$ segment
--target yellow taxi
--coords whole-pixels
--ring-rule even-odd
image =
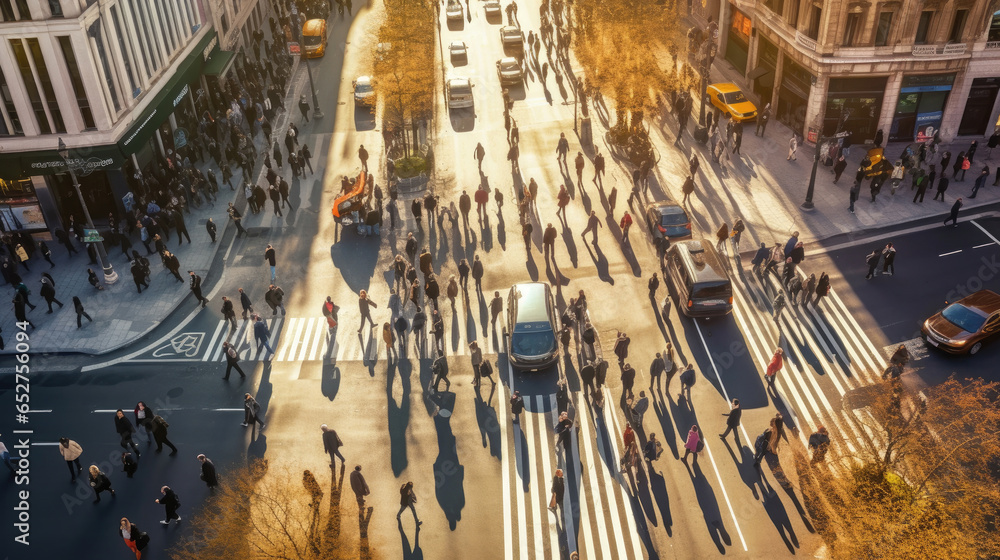
[[[717,83],[708,86],[706,92],[710,98],[713,105],[732,118],[734,122],[744,122],[754,120],[757,116],[757,107],[747,99],[739,87],[732,83]]]
[[[302,33],[305,55],[309,58],[313,58],[322,57],[325,53],[327,42],[326,21],[322,19],[312,19],[307,21],[303,25]]]

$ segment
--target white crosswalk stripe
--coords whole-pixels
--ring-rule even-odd
[[[509,382],[500,386],[499,414],[506,424],[501,432],[504,507],[509,512],[504,521],[505,559],[536,560],[565,557],[578,550],[584,558],[641,559],[645,556],[633,512],[633,499],[628,492],[628,483],[618,471],[621,428],[614,413],[593,410],[579,392],[572,394],[579,431],[571,431],[569,450],[556,452],[557,437],[552,429],[558,419],[557,396],[553,394],[525,396],[525,409],[518,422],[511,422],[509,406]],[[556,468],[563,468],[566,487],[562,507],[553,512],[549,511],[550,482]],[[612,394],[606,389],[606,402],[613,402]]]

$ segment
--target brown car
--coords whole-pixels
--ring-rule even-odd
[[[989,290],[981,290],[950,304],[938,313],[925,320],[922,329],[923,336],[928,344],[949,353],[958,354],[976,354],[987,340],[1000,332],[1000,295]]]

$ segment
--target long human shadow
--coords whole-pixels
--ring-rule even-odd
[[[668,537],[672,536],[672,526],[673,522],[670,507],[670,500],[663,475],[657,472],[651,468],[647,468],[650,492],[659,510],[661,518],[663,519],[663,527],[666,532]]]
[[[410,545],[409,540],[405,532],[401,523],[399,523],[398,528],[401,537],[403,557],[402,555],[403,560],[423,560],[423,552],[419,544],[419,540],[420,532],[419,528],[416,530],[412,548]]]
[[[329,363],[324,363],[322,367],[321,378],[321,393],[325,396],[332,402],[336,397],[339,391],[341,380],[341,370],[334,362]]]
[[[573,234],[573,230],[568,227],[562,227],[562,236],[564,243],[566,246],[567,253],[570,258],[573,268],[578,268],[578,252]]]
[[[727,546],[732,546],[732,540],[723,523],[716,496],[712,487],[705,477],[698,462],[687,465],[699,505],[703,513],[703,517],[710,535],[721,554],[725,554]]]
[[[262,371],[257,392],[254,398],[260,405],[265,417],[268,410],[270,401],[273,395],[273,385],[270,380],[272,365],[270,361],[262,363]],[[251,425],[250,441],[247,451],[247,455],[248,459],[264,459],[267,447],[267,437],[261,432],[257,432],[259,423],[253,422]]]
[[[502,448],[500,444],[500,433],[498,429],[499,424],[496,411],[491,405],[492,401],[497,389],[496,384],[490,383],[490,389],[488,395],[484,400],[482,393],[482,385],[490,382],[484,379],[481,385],[475,387],[475,400],[476,415],[483,446],[490,449],[490,454],[500,460],[502,456]]]
[[[609,263],[606,257],[601,250],[599,245],[586,242],[585,246],[595,265],[598,275],[601,280],[610,284],[613,286],[615,282],[609,271]]]
[[[496,234],[497,242],[502,250],[506,251],[506,228],[502,213],[498,212],[497,223],[497,232]]]
[[[388,364],[386,374],[387,426],[390,439],[390,451],[392,471],[398,478],[408,465],[407,439],[406,432],[410,417],[410,400],[412,364],[410,360],[398,360]],[[399,404],[393,396],[393,384],[397,372],[398,374],[402,394]]]
[[[375,237],[360,237],[356,235],[343,235],[338,242],[331,246],[330,253],[332,264],[339,270],[344,281],[353,293],[357,293],[363,289],[368,290],[370,286],[370,281],[375,272],[375,268],[378,258],[379,239]]]
[[[327,523],[325,530],[325,540],[328,542],[335,542],[339,540],[342,526],[341,498],[346,471],[345,465],[342,461],[338,476],[335,467],[331,467],[331,490],[329,495],[330,501],[328,510]]]
[[[439,450],[433,468],[433,474],[435,482],[435,492],[438,503],[449,522],[449,527],[453,531],[457,528],[457,524],[461,519],[461,512],[465,505],[464,480],[464,467],[461,463],[457,451],[457,442],[450,425],[450,417],[439,414],[434,418]]]

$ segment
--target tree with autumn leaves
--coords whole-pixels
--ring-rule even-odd
[[[684,9],[681,2],[671,0],[661,4],[647,0],[575,0],[573,4],[575,35],[573,39],[574,51],[584,70],[587,84],[599,88],[603,96],[614,101],[616,117],[612,127],[632,131],[640,126],[643,115],[659,104],[660,96],[693,87],[695,75],[691,69],[662,54],[675,51],[684,41],[683,17]]]
[[[408,154],[418,142],[417,132],[421,123],[429,119],[433,113],[435,87],[438,75],[435,55],[436,35],[436,23],[435,2],[428,0],[385,0],[385,9],[383,18],[377,32],[377,41],[380,46],[375,53],[373,81],[373,89],[383,102],[383,126],[398,133],[403,142],[404,153]],[[407,123],[412,134],[412,138],[407,132]]]
[[[957,559],[1000,557],[997,522],[1000,517],[1000,383],[953,378],[918,395],[907,395],[898,380],[883,382],[866,390],[868,417],[862,422],[871,440],[849,442],[856,446],[855,454],[847,454],[848,442],[842,439],[826,457],[826,466],[812,466],[801,451],[795,457],[802,493],[817,528],[830,545],[833,558],[902,560],[916,558]]]

